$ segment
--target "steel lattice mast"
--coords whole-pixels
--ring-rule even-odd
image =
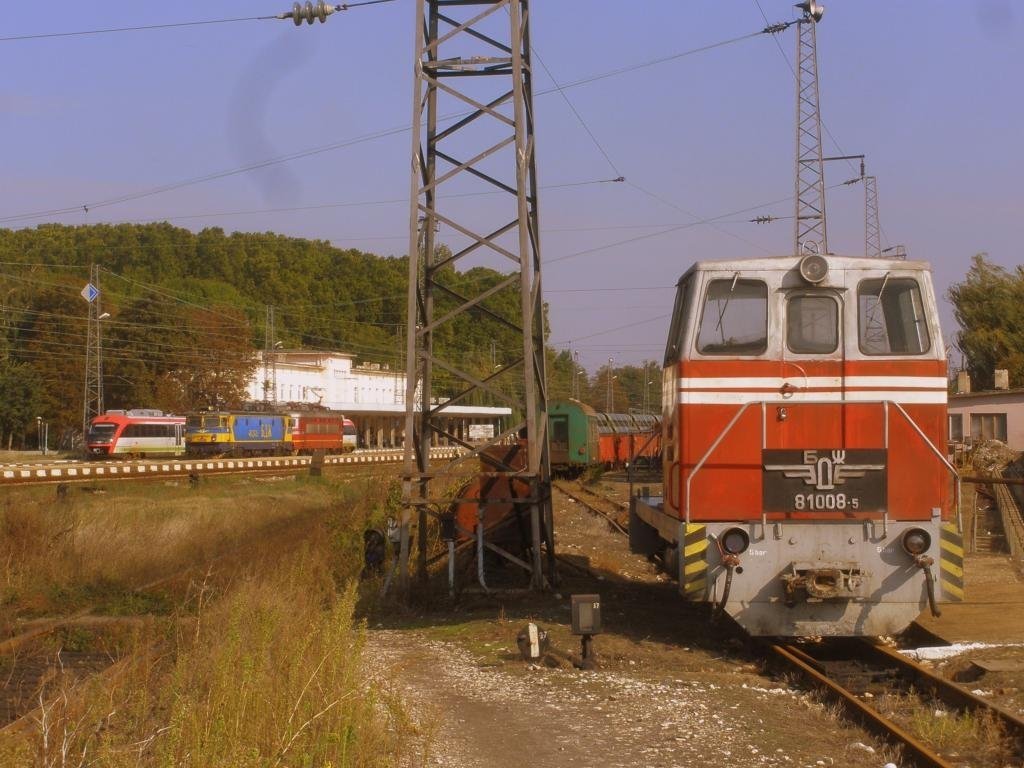
[[[822,156],[821,128],[816,48],[816,26],[824,10],[812,0],[807,0],[797,6],[804,11],[803,16],[797,23],[797,97],[796,114],[795,253],[811,250],[821,253],[828,253],[826,219],[824,169]]]
[[[534,588],[543,587],[542,538],[547,548],[549,572],[553,573],[553,560],[540,254],[528,0],[417,0],[416,52],[413,111],[413,156],[410,193],[407,364],[404,510],[401,529],[399,581],[407,579],[412,509],[418,512],[419,572],[425,577],[428,516],[443,514],[451,500],[445,489],[460,464],[485,459],[494,478],[516,478],[529,483],[529,495],[516,501],[516,509],[528,520],[533,554],[528,564]],[[477,323],[513,333],[522,343],[503,364],[485,373],[473,372],[467,360],[447,358],[434,345],[435,336],[456,318],[468,315]],[[449,431],[444,422],[446,409],[475,395],[512,408],[514,423],[485,445],[470,445]],[[498,262],[514,270],[494,286],[461,292],[452,286],[451,269],[471,255]],[[529,439],[525,469],[518,469],[482,452],[488,447],[514,440],[524,428]],[[431,467],[429,448],[436,437],[466,448],[465,456],[443,466]],[[467,202],[451,196],[471,191],[497,192],[497,202],[468,213]],[[495,308],[489,298],[515,291],[519,312],[511,317]],[[454,251],[438,247],[441,232]]]
[[[865,255],[869,257],[880,257],[882,253],[881,244],[879,213],[877,190],[877,180],[875,176],[869,175],[864,177],[865,193]]]
[[[90,280],[82,294],[88,303],[87,337],[86,342],[83,417],[83,440],[88,432],[89,425],[94,416],[104,414],[101,330],[101,321],[103,317],[101,310],[101,296],[99,282],[99,266],[93,263],[90,269]]]

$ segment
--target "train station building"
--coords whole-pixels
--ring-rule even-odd
[[[356,364],[354,356],[341,352],[326,352],[303,350],[276,350],[261,354],[258,366],[247,386],[247,399],[254,404],[271,402],[278,408],[316,406],[341,411],[357,425],[360,447],[382,448],[399,447],[404,444],[406,400],[406,374],[379,363]],[[511,408],[467,405],[452,405],[447,410],[447,430],[466,442],[493,437],[506,427],[511,414]],[[442,445],[446,442],[434,435],[435,445]]]

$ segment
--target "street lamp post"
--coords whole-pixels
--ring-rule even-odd
[[[644,368],[644,395],[643,412],[646,416],[649,412],[649,387],[652,382],[649,378],[649,369],[650,361],[645,361]]]
[[[612,386],[613,374],[613,358],[609,356],[608,361],[607,381],[606,394],[606,413],[611,413],[613,409],[613,390]]]

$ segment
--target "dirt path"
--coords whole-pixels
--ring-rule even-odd
[[[406,756],[403,766],[441,766],[445,768],[509,768],[561,766],[715,766],[843,766],[847,768],[880,768],[887,762],[862,732],[839,721],[812,698],[762,676],[730,629],[708,627],[706,616],[687,611],[673,590],[647,561],[629,553],[624,539],[610,532],[607,526],[562,497],[555,501],[559,551],[606,574],[597,582],[566,569],[561,594],[540,598],[473,598],[455,610],[406,618],[369,630],[367,657],[411,713],[417,748]],[[525,663],[516,654],[515,635],[531,619],[549,630],[553,646],[569,654],[579,649],[568,630],[568,594],[588,591],[601,591],[606,632],[595,639],[601,667],[595,671]]]

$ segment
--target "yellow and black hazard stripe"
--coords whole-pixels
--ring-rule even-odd
[[[963,540],[954,523],[941,525],[940,534],[940,559],[939,578],[942,594],[945,599],[951,601],[962,601],[964,597],[963,566]]]
[[[703,601],[706,596],[708,584],[707,577],[708,565],[706,556],[708,545],[706,525],[698,524],[686,524],[684,538],[681,592],[686,600]]]

